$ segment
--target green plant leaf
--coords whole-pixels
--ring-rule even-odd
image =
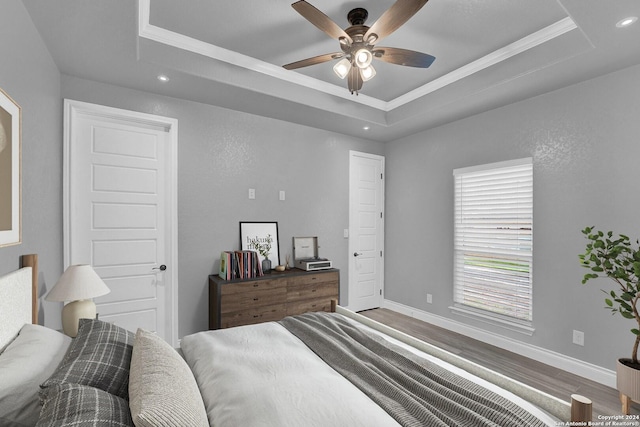
[[[636,335],[640,335],[640,330],[639,330],[635,328],[631,329],[631,332]]]
[[[613,302],[609,299],[607,299],[609,298],[605,299],[605,304],[606,302],[607,306],[611,307],[613,306]]]

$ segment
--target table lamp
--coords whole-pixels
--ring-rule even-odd
[[[63,332],[70,337],[76,337],[78,330],[78,323],[80,318],[87,318],[92,319],[96,317],[96,308],[95,303],[90,299],[107,294],[111,291],[104,282],[93,269],[90,265],[73,265],[67,268],[58,281],[45,298],[46,301],[70,302],[63,307],[62,314],[62,318]]]

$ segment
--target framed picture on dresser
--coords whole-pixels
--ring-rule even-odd
[[[0,88],[0,247],[12,245],[21,243],[21,108],[9,95]]]
[[[268,253],[268,257],[271,261],[273,266],[280,265],[279,256],[279,247],[278,224],[277,222],[240,222],[240,246],[241,250],[250,250],[259,251],[255,246],[255,242],[259,242],[261,244],[266,244],[270,241],[271,247]],[[260,261],[264,258],[261,254],[260,257]]]

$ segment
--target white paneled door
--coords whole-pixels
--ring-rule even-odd
[[[383,299],[382,291],[384,274],[383,270],[384,242],[384,157],[370,154],[350,151],[350,174],[349,243],[349,295],[348,308],[357,311],[380,307]]]
[[[173,345],[177,345],[177,292],[176,209],[177,121],[173,119],[73,101],[65,100],[65,266],[76,264],[91,264],[110,289],[110,293],[95,300],[100,319],[111,322],[135,332],[140,327],[155,332]]]

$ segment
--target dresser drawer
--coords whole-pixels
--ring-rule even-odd
[[[308,312],[313,312],[320,311],[331,312],[331,298],[325,298],[323,299],[317,299],[299,300],[288,302],[286,308],[286,316],[296,315]]]
[[[339,273],[335,271],[330,272],[314,273],[308,273],[304,275],[300,276],[296,276],[288,278],[287,282],[289,287],[294,287],[300,285],[308,285],[316,283],[339,282]]]
[[[275,304],[277,305],[263,306],[248,308],[246,307],[239,311],[224,313],[221,314],[220,327],[225,328],[244,325],[280,320],[286,316],[286,308],[285,304]]]
[[[282,283],[275,283],[271,281],[257,281],[253,282],[249,282],[223,285],[221,291],[221,313],[226,313],[252,309],[256,307],[268,306],[283,303],[285,302],[287,291],[286,286]]]
[[[330,281],[328,282],[319,282],[301,283],[289,284],[287,291],[287,302],[306,299],[320,299],[325,298],[332,299],[338,299],[338,281]]]

